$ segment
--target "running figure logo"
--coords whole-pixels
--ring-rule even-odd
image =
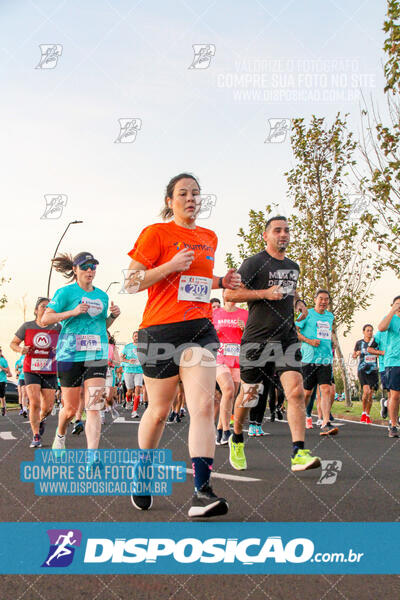
[[[120,130],[118,135],[114,143],[132,143],[136,140],[137,132],[141,129],[142,125],[142,120],[138,118],[122,118],[118,120],[120,126]]]
[[[264,143],[282,143],[286,140],[287,134],[290,129],[290,119],[284,118],[286,119],[268,119],[269,133]]]
[[[197,215],[196,213],[197,219],[205,219],[209,218],[211,214],[212,208],[216,206],[216,195],[212,194],[200,194],[196,196]]]
[[[67,195],[63,194],[46,194],[44,195],[46,206],[43,214],[40,219],[57,219],[61,217],[63,210],[67,203]]]
[[[82,534],[80,530],[56,529],[47,530],[50,542],[50,546],[48,554],[44,562],[41,566],[44,567],[54,567],[56,568],[69,566],[72,562],[74,557],[75,548],[80,546],[82,537]]]
[[[59,44],[40,44],[39,46],[41,53],[41,57],[38,65],[34,68],[39,69],[53,69],[57,66],[59,57],[62,55],[63,46]]]
[[[193,44],[194,57],[189,69],[206,69],[209,67],[212,57],[215,56],[216,48],[214,44]]]
[[[321,467],[322,471],[321,476],[317,484],[332,484],[336,482],[338,474],[342,468],[342,461],[338,460],[321,460]]]

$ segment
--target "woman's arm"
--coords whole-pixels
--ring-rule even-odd
[[[185,248],[180,251],[169,261],[152,269],[148,269],[144,264],[132,259],[128,271],[124,284],[125,288],[128,293],[136,293],[147,289],[175,272],[181,272],[189,269],[194,257],[194,251]]]

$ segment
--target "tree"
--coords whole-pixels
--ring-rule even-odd
[[[7,297],[4,292],[0,292],[0,309],[4,308],[7,302]],[[5,284],[9,282],[11,278],[7,278],[3,276],[0,276],[0,288]],[[3,269],[4,265],[4,261],[0,263],[0,270]]]
[[[345,384],[346,404],[351,405],[348,374],[338,338],[339,328],[346,335],[352,325],[355,311],[367,307],[371,299],[370,284],[380,275],[382,268],[379,259],[374,257],[367,244],[362,224],[354,213],[354,208],[348,197],[348,186],[345,181],[349,171],[355,163],[353,156],[356,148],[352,133],[347,131],[346,118],[342,119],[339,112],[332,126],[326,127],[324,119],[313,116],[307,129],[303,119],[293,119],[291,141],[296,165],[286,174],[288,185],[288,193],[293,203],[293,211],[290,218],[291,232],[291,242],[288,255],[300,265],[299,292],[309,306],[313,304],[314,293],[319,288],[327,289],[331,296],[331,309],[335,316],[333,339],[336,346],[336,354]],[[248,234],[241,228],[238,235],[243,241],[238,245],[239,255],[241,259],[264,248],[262,236],[265,221],[272,214],[272,206],[268,205],[265,212],[251,210],[249,214],[250,220]],[[229,254],[226,261],[229,266],[235,266],[233,256]]]
[[[400,0],[388,0],[387,18],[384,23],[383,29],[387,35],[384,44],[387,60],[384,66],[386,85],[384,89],[387,101],[388,123],[384,124],[378,109],[371,100],[370,108],[364,99],[361,115],[362,132],[359,146],[367,171],[367,175],[357,170],[355,172],[359,188],[371,208],[360,218],[367,227],[367,235],[375,242],[378,254],[385,257],[385,266],[393,270],[400,277],[400,249],[399,244],[400,224],[400,104],[399,100],[400,84]]]

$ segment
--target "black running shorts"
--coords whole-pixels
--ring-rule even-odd
[[[219,347],[218,337],[213,325],[209,319],[205,318],[152,326],[139,330],[137,350],[139,359],[145,376],[158,379],[163,379],[178,375],[182,354],[187,348],[194,347],[208,348],[215,358]]]

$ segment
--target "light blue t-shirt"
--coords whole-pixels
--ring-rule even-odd
[[[71,317],[61,322],[62,327],[57,344],[56,361],[81,362],[108,359],[108,338],[106,328],[106,322],[109,298],[107,294],[98,288],[94,288],[91,292],[87,292],[75,282],[58,289],[47,306],[58,313],[72,310],[81,303],[89,304],[89,309],[87,313],[83,313],[78,316]]]
[[[0,382],[7,382],[7,376],[6,372],[1,370],[0,373]],[[8,364],[7,360],[3,357],[1,357],[0,360],[0,366],[4,368],[8,368]]]
[[[25,380],[24,379],[23,365],[25,357],[24,355],[20,355],[22,356],[16,361],[15,366],[15,370],[19,369],[19,373],[18,380],[19,381]]]
[[[125,373],[132,373],[139,374],[143,373],[143,371],[137,356],[137,347],[132,343],[128,343],[130,344],[125,345],[123,349],[122,354],[127,359],[133,359],[138,362],[135,364],[123,362],[124,370]]]
[[[398,315],[394,315],[387,330],[386,346],[385,355],[385,368],[397,366],[400,366],[400,318]]]
[[[314,309],[310,309],[306,318],[301,321],[296,321],[296,325],[301,329],[301,333],[306,337],[310,339],[317,339],[321,341],[318,348],[302,341],[301,347],[302,359],[303,363],[312,364],[322,364],[327,365],[332,364],[333,360],[332,345],[332,326],[334,319],[334,315],[328,311],[321,314]]]
[[[382,372],[385,370],[385,361],[387,341],[387,331],[382,332],[378,330],[375,334],[374,337],[375,342],[378,344],[378,349],[385,352],[385,355],[381,356],[379,356],[379,371]]]

